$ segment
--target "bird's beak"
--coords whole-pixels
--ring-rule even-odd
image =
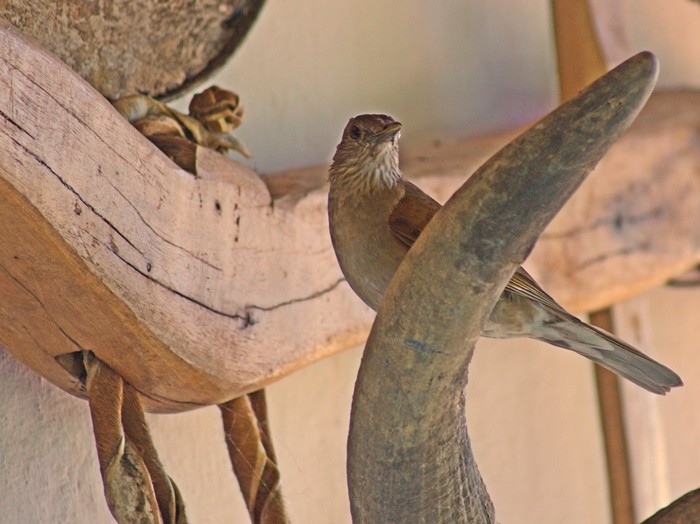
[[[372,138],[376,143],[379,143],[393,139],[396,135],[402,128],[402,124],[399,122],[394,122],[389,124],[385,129],[373,135]]]

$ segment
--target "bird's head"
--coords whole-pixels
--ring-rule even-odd
[[[398,163],[398,142],[402,125],[390,116],[375,114],[366,114],[351,118],[345,128],[340,143],[337,147],[329,173],[330,184],[348,186],[362,193],[370,193],[376,190],[393,187],[401,176]]]

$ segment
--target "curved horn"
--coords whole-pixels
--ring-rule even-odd
[[[353,522],[494,522],[494,509],[471,451],[464,412],[468,365],[481,329],[516,266],[525,259],[540,233],[613,143],[635,118],[652,90],[657,74],[657,61],[651,53],[639,53],[598,80],[571,101],[555,110],[496,154],[459,189],[426,228],[401,265],[384,296],[366,346],[355,389],[348,446],[348,475]]]

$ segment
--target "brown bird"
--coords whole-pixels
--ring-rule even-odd
[[[366,304],[375,310],[394,273],[409,249],[441,205],[416,186],[404,178],[399,168],[398,151],[401,124],[387,115],[361,115],[350,119],[344,131],[329,172],[330,190],[328,207],[331,237],[339,264],[350,286]],[[523,268],[519,267],[507,285],[484,328],[483,336],[494,338],[528,337],[544,341],[556,346],[572,350],[609,369],[651,392],[662,394],[682,384],[680,376],[609,333],[585,323],[569,313],[544,291]]]

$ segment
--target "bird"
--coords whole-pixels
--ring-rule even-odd
[[[334,155],[329,171],[328,217],[331,240],[342,273],[353,291],[370,307],[376,311],[394,273],[412,245],[442,205],[404,177],[399,167],[399,142],[402,124],[390,116],[379,114],[363,114],[352,118],[348,121]],[[553,299],[522,267],[518,267],[499,298],[482,331],[482,336],[493,338],[528,337],[576,352],[653,393],[663,394],[683,384],[681,378],[674,372],[608,332],[586,323],[568,312]]]

